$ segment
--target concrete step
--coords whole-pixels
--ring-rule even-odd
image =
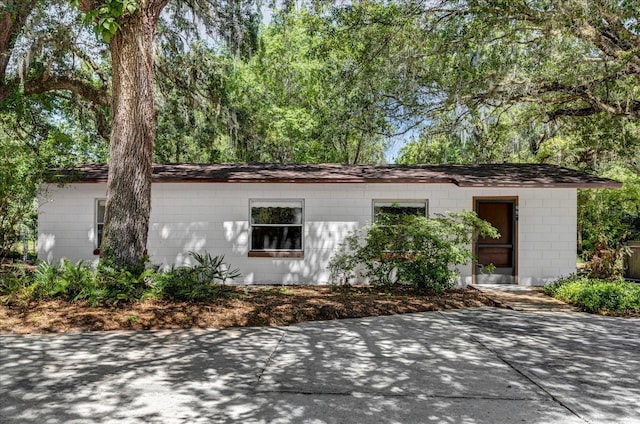
[[[497,286],[499,285],[476,285],[470,286],[482,292],[496,302],[510,309],[521,311],[569,312],[574,312],[579,311],[579,309],[566,303],[546,295],[541,287],[526,287],[511,285]]]

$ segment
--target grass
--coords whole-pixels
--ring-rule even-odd
[[[544,287],[545,293],[556,298],[576,306],[586,312],[607,315],[640,315],[640,285],[621,280],[611,281],[574,276],[562,279]]]

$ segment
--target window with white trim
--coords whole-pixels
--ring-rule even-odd
[[[102,240],[104,225],[104,221],[106,206],[106,199],[96,199],[95,206],[95,220],[96,240],[96,244],[95,248],[99,250]]]
[[[426,218],[428,211],[428,200],[373,200],[373,222],[378,221],[380,214],[394,215],[401,216],[406,215],[425,216]]]
[[[303,200],[250,200],[250,252],[303,252],[303,218],[304,204]]]

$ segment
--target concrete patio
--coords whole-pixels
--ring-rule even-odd
[[[302,324],[289,327],[141,332],[80,333],[62,335],[0,336],[0,423],[105,423],[109,422],[206,423],[626,423],[640,423],[640,320],[600,317],[574,312],[535,312],[483,308]]]

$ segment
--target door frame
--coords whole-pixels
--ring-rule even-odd
[[[519,209],[518,204],[519,200],[519,196],[472,196],[472,204],[473,210],[476,214],[478,201],[496,201],[494,202],[506,201],[513,202],[514,206],[513,229],[513,236],[514,276],[514,284],[519,285]],[[476,284],[476,271],[477,267],[475,261],[472,265],[472,284]],[[472,251],[475,256],[476,253],[476,237],[474,236],[472,240]]]

